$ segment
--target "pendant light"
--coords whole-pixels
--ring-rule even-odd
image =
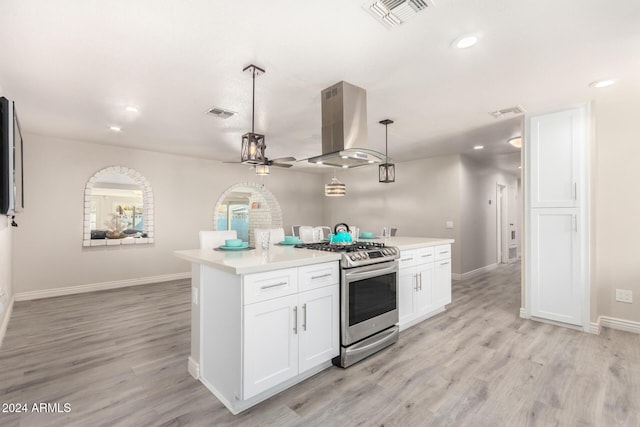
[[[386,119],[379,122],[381,124],[385,125],[385,163],[379,165],[379,182],[384,183],[390,183],[395,182],[395,166],[393,163],[389,163],[388,152],[388,134],[387,125],[394,123],[391,119]]]
[[[325,184],[325,196],[330,197],[336,197],[345,196],[346,192],[346,185],[340,182],[337,178],[334,170],[334,176],[329,184]]]
[[[252,64],[244,68],[242,72],[250,72],[252,75],[253,86],[252,101],[252,124],[251,131],[242,136],[241,153],[241,163],[259,165],[264,163],[265,159],[265,136],[254,132],[255,100],[255,77],[265,73],[265,70],[258,67]]]

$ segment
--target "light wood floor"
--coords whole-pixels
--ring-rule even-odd
[[[182,281],[16,303],[0,355],[0,402],[49,403],[71,404],[71,413],[0,414],[0,426],[114,426],[177,425],[375,426],[640,426],[640,335],[605,329],[597,336],[518,318],[520,296],[519,265],[510,265],[467,281],[453,282],[453,301],[447,311],[402,333],[398,343],[378,354],[345,370],[333,367],[238,416],[233,416],[198,382],[185,371],[189,347],[189,283]]]

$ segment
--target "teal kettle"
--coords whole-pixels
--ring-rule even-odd
[[[334,230],[334,234],[331,239],[331,243],[352,243],[352,237],[349,232],[349,228],[347,224],[343,223],[335,224]]]

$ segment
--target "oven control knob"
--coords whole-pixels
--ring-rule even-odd
[[[362,259],[368,259],[369,255],[367,252],[363,252],[362,255]]]
[[[357,260],[356,259],[356,255],[354,254],[352,255],[350,255],[350,259],[353,261]]]

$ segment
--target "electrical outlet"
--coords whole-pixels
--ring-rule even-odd
[[[192,303],[196,305],[198,304],[198,288],[194,287],[192,287]]]
[[[616,289],[616,301],[620,302],[631,303],[632,303],[632,292],[633,291],[629,290]]]

